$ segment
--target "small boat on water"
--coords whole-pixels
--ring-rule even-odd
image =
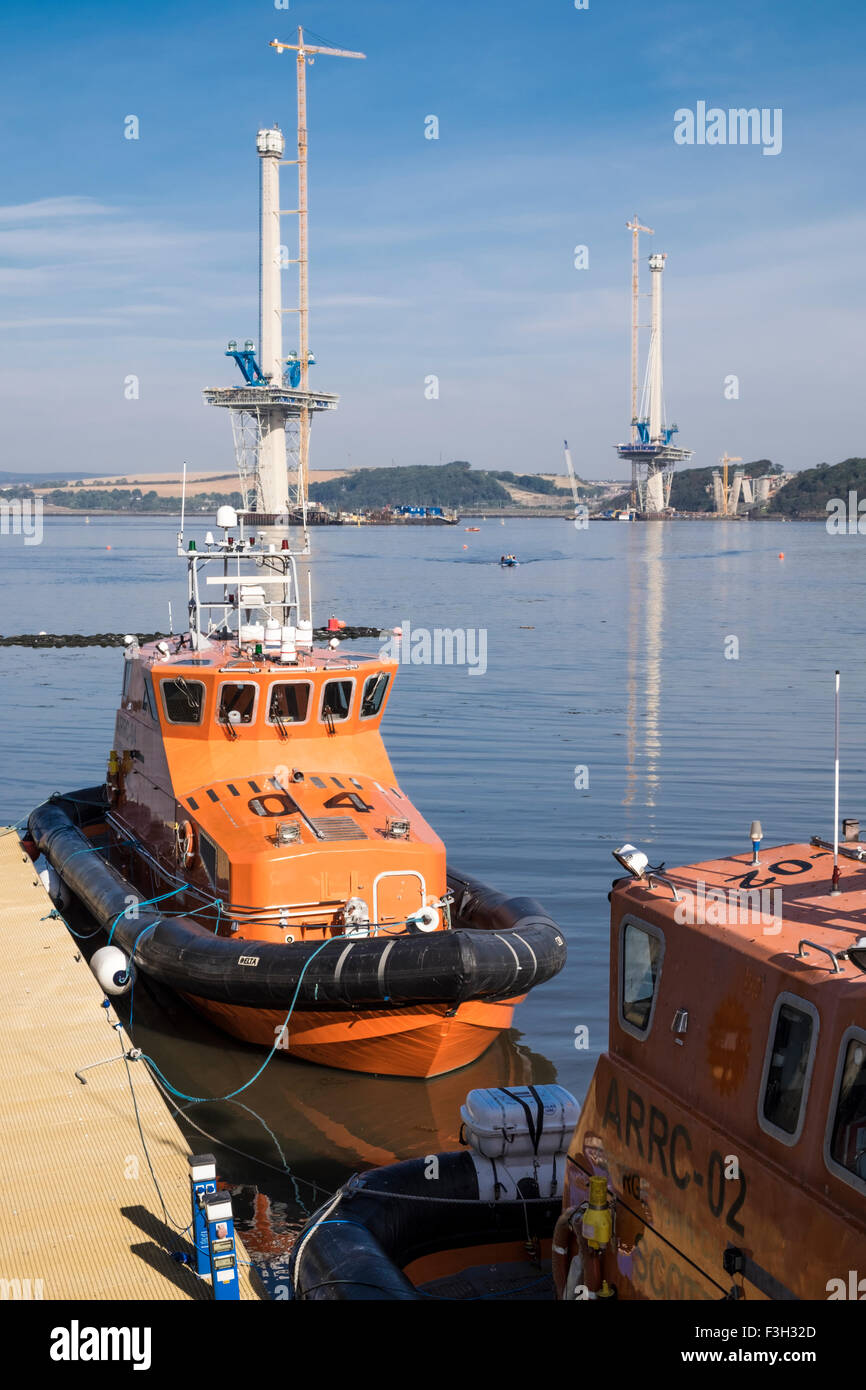
[[[312,1217],[295,1244],[290,1266],[293,1298],[312,1301],[475,1299],[493,1296],[521,1299],[552,1299],[551,1236],[561,1207],[567,1144],[577,1116],[576,1100],[560,1085],[523,1085],[470,1091],[461,1110],[463,1150],[403,1161],[355,1177]]]
[[[832,844],[820,837],[759,852],[762,833],[754,823],[752,852],[660,872],[631,844],[614,853],[629,875],[615,879],[610,896],[610,1042],[599,1059],[565,1157],[561,1210],[545,1230],[545,1203],[534,1209],[523,1255],[507,1244],[509,1185],[492,1194],[479,1163],[479,1135],[497,1128],[478,1119],[493,1112],[495,1097],[515,1096],[526,1116],[503,1109],[498,1129],[521,1159],[537,1159],[539,1196],[561,1151],[545,1149],[543,1115],[522,1086],[476,1093],[467,1100],[469,1152],[438,1159],[450,1193],[466,1203],[437,1230],[422,1201],[433,1189],[414,1164],[391,1165],[353,1181],[301,1231],[294,1260],[294,1290],[298,1298],[506,1297],[539,1279],[549,1250],[551,1283],[546,1296],[570,1301],[613,1297],[631,1300],[817,1300],[858,1298],[866,1243],[866,943],[862,907],[866,884],[866,850],[856,822],[848,822],[835,868]]]
[[[520,563],[514,555],[508,554],[510,555],[501,555],[499,563],[501,567],[517,567]]]

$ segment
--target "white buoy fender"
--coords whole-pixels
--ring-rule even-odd
[[[407,923],[426,933],[436,930],[440,924],[440,916],[436,908],[431,905],[428,905],[408,917]]]
[[[39,871],[39,878],[55,905],[63,912],[67,909],[71,901],[71,894],[69,889],[51,864]]]
[[[96,951],[90,961],[91,969],[100,985],[106,994],[115,996],[124,994],[130,987],[132,980],[128,959],[120,949],[114,946],[105,946]]]

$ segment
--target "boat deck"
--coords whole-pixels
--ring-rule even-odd
[[[47,917],[53,906],[15,832],[0,836],[0,928],[5,946],[0,985],[0,1016],[4,1020],[0,1048],[0,1171],[3,1175],[4,1212],[0,1228],[0,1284],[3,1297],[58,1299],[211,1300],[211,1283],[171,1258],[171,1251],[193,1251],[182,1232],[189,1222],[188,1149],[144,1063],[115,1061],[87,1072],[84,1086],[74,1072],[132,1046],[127,1034],[113,1031],[114,1013],[101,1007],[102,992],[61,919]],[[241,1264],[241,1299],[265,1297],[257,1275]],[[132,1087],[142,1133],[167,1208],[165,1212],[152,1178],[136,1118]],[[238,1240],[239,1262],[249,1258]]]
[[[513,1261],[501,1264],[473,1266],[452,1275],[447,1275],[419,1286],[422,1292],[435,1299],[447,1301],[555,1301],[555,1293],[549,1260],[538,1267],[526,1261]]]

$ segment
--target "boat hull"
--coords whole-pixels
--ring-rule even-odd
[[[445,1005],[423,1005],[393,1009],[360,1010],[351,1014],[332,1012],[304,1012],[294,1014],[287,1029],[285,1011],[246,1008],[185,994],[184,998],[213,1024],[236,1038],[259,1046],[276,1047],[290,1056],[338,1069],[379,1075],[431,1078],[465,1067],[483,1054],[499,1034],[511,1025],[514,1009],[523,996],[498,1003],[468,1002],[454,1010]]]
[[[551,1236],[561,1207],[558,1194],[539,1195],[530,1178],[518,1194],[500,1165],[497,1170],[506,1183],[498,1195],[486,1181],[483,1188],[478,1175],[495,1165],[466,1150],[407,1160],[373,1170],[351,1179],[329,1203],[309,1220],[293,1248],[291,1264],[292,1297],[300,1301],[457,1301],[491,1296],[514,1297],[525,1294],[550,1300],[555,1296],[549,1270]],[[550,1165],[542,1159],[540,1185],[550,1189]],[[536,1171],[529,1157],[526,1172]]]
[[[331,1067],[380,1075],[432,1077],[463,1067],[476,1059],[511,1022],[514,1006],[532,987],[558,973],[566,959],[565,941],[559,929],[533,899],[506,896],[462,874],[448,873],[453,900],[451,929],[361,938],[344,935],[285,944],[215,933],[190,916],[163,917],[137,886],[93,850],[80,826],[98,824],[105,811],[94,788],[87,793],[52,800],[31,813],[29,834],[64,882],[138,969],[185,998],[216,1025],[239,1038]],[[140,907],[130,920],[129,903],[137,899]]]

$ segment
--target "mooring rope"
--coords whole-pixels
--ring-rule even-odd
[[[304,976],[309,966],[316,957],[331,942],[329,937],[313,952],[304,964],[299,974],[297,985],[284,1022],[276,1034],[275,1041],[262,1064],[248,1081],[233,1091],[221,1096],[207,1097],[192,1096],[173,1087],[150,1056],[142,1052],[142,1059],[159,1078],[172,1094],[179,1098],[195,1104],[221,1102],[231,1100],[254,1084],[264,1071],[281,1045],[281,1041],[294,1010]]]

